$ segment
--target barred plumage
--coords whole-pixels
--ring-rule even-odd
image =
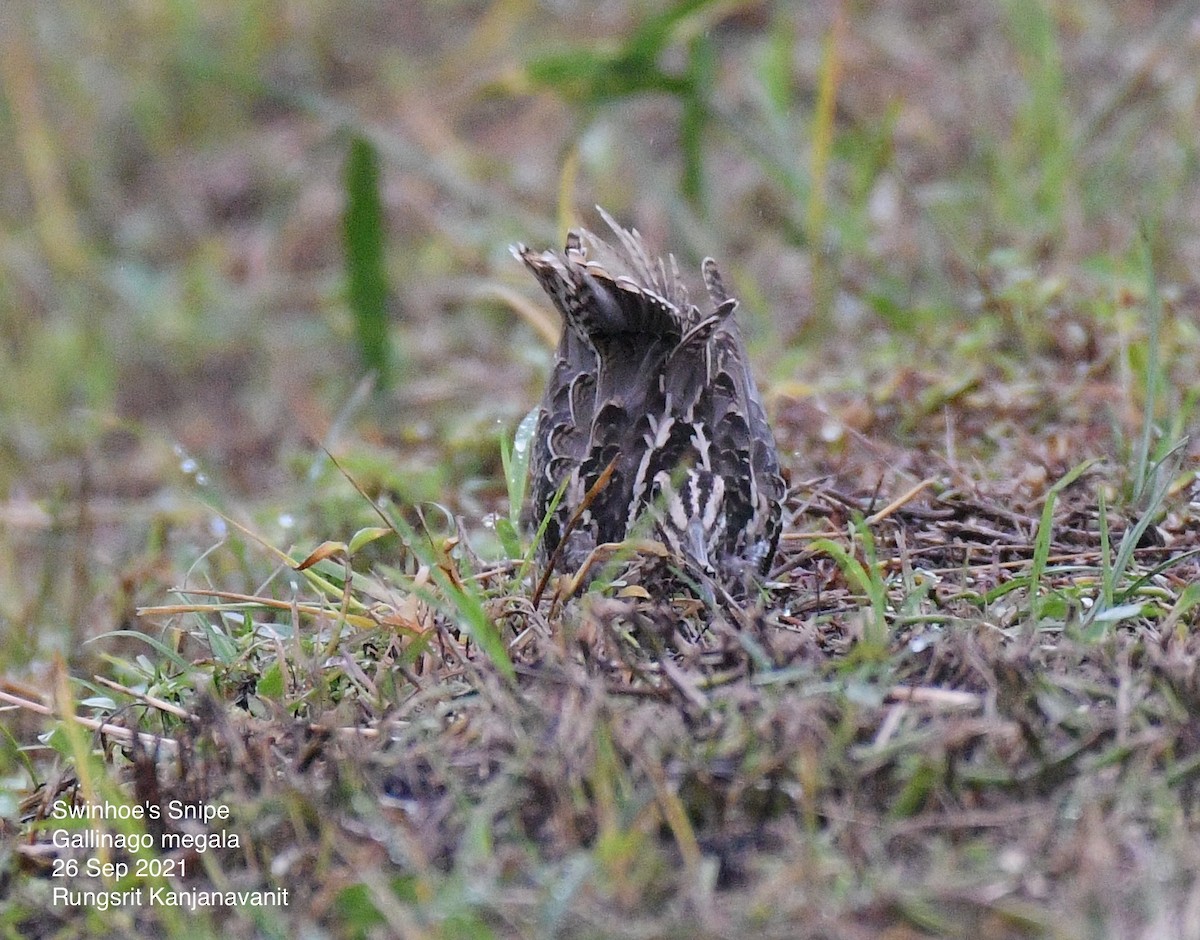
[[[625,230],[599,209],[617,239],[612,245],[586,231],[569,233],[564,252],[535,252],[519,244],[513,252],[535,275],[565,320],[556,363],[541,404],[531,460],[531,507],[534,524],[544,517],[564,480],[565,492],[549,523],[541,546],[543,561],[559,549],[558,568],[576,570],[597,545],[639,535],[661,540],[685,569],[729,586],[741,586],[748,575],[765,573],[777,546],[785,491],[775,446],[734,317],[737,301],[727,295],[714,261],[706,259],[701,268],[712,308],[705,312],[691,301],[672,257],[652,259],[636,230]],[[568,522],[610,462],[614,473],[569,533]]]

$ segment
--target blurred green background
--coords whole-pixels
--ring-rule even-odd
[[[1200,31],[1196,3],[904,2],[351,2],[296,0],[120,2],[5,0],[0,20],[0,670],[21,671],[57,648],[78,659],[83,639],[136,621],[135,606],[159,601],[225,533],[208,505],[246,521],[279,546],[345,534],[373,517],[321,452],[327,446],[371,493],[405,504],[435,500],[474,525],[504,503],[497,442],[536,400],[552,354],[540,325],[554,322],[508,246],[559,244],[568,222],[595,224],[597,202],[693,272],[706,253],[718,258],[736,295],[762,384],[794,473],[848,472],[823,416],[901,446],[925,446],[921,421],[939,429],[940,405],[985,380],[1036,400],[1017,409],[1027,428],[1064,420],[1036,389],[1113,339],[1122,356],[1092,392],[1114,409],[1096,425],[1123,427],[1126,384],[1144,358],[1131,308],[1140,291],[1136,234],[1145,225],[1170,311],[1177,375],[1164,406],[1190,401],[1199,262]],[[202,573],[227,590],[253,589],[253,568],[228,552]],[[981,428],[1005,410],[998,398],[975,409]]]

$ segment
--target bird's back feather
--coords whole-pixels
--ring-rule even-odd
[[[549,521],[541,548],[544,560],[556,552],[561,569],[574,570],[597,544],[622,540],[648,526],[686,568],[729,584],[742,584],[747,574],[765,572],[778,540],[784,492],[775,444],[754,382],[734,316],[737,302],[729,298],[714,262],[706,258],[702,269],[710,306],[704,310],[692,303],[672,257],[652,259],[636,230],[624,230],[600,210],[616,238],[613,245],[587,232],[572,232],[562,253],[517,247],[514,253],[533,272],[565,320],[556,362],[540,407],[531,465],[531,508],[535,524],[544,517],[561,487],[564,493]],[[612,475],[568,534],[567,525],[596,481],[611,464]]]

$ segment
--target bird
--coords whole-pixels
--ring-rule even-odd
[[[707,257],[700,266],[708,302],[693,304],[673,256],[652,257],[636,228],[625,229],[600,207],[596,208],[613,237],[608,241],[583,228],[570,230],[563,251],[534,251],[519,243],[512,251],[538,281],[561,316],[563,328],[551,374],[538,409],[530,456],[530,523],[545,526],[537,556],[563,573],[579,570],[598,547],[635,538],[650,538],[665,548],[675,571],[700,584],[715,584],[739,594],[768,571],[779,541],[785,487],[777,450],[735,317],[738,301],[729,296],[715,262]]]

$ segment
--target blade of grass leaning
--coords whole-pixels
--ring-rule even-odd
[[[322,658],[328,660],[334,656],[340,644],[344,630],[348,623],[348,614],[354,597],[352,589],[353,575],[350,556],[345,554],[340,560],[344,567],[345,574],[340,604],[332,619],[329,639],[324,648]]]
[[[787,15],[782,11],[774,19],[768,37],[768,41],[758,59],[758,78],[768,104],[770,116],[780,128],[787,122],[793,102],[793,79],[794,27]]]
[[[822,46],[822,55],[818,78],[817,104],[813,119],[812,142],[810,153],[810,172],[812,183],[806,221],[810,243],[816,248],[822,243],[827,204],[826,200],[830,158],[832,154],[837,91],[840,82],[841,66],[841,40],[844,27],[842,14],[839,12],[824,39]]]
[[[827,538],[820,538],[813,541],[812,546],[813,551],[820,551],[832,557],[849,581],[867,596],[871,609],[871,614],[864,640],[872,650],[886,650],[888,635],[886,617],[887,601],[886,586],[879,574],[877,566],[870,561],[870,569],[847,551],[842,545]],[[874,557],[873,540],[872,546],[868,553],[869,559]],[[856,533],[864,531],[856,525]]]
[[[522,556],[522,549],[519,528],[513,524],[510,519],[503,517],[495,518],[495,530],[507,559],[514,559]]]
[[[547,562],[541,578],[538,583],[531,600],[533,605],[537,606],[555,568],[556,564],[569,536],[597,496],[609,483],[615,471],[618,457],[614,457],[589,489],[561,532],[559,542]],[[564,480],[552,505],[539,529],[537,542],[539,542],[553,510],[565,488],[568,480]]]
[[[1114,602],[1120,602],[1115,587],[1119,583],[1133,559],[1134,553],[1141,542],[1146,531],[1160,512],[1169,492],[1172,478],[1179,469],[1183,458],[1182,451],[1187,441],[1180,441],[1161,460],[1154,463],[1149,472],[1150,478],[1159,480],[1158,484],[1146,500],[1145,508],[1134,524],[1127,529],[1122,537],[1113,566]],[[1169,463],[1171,468],[1163,469]]]
[[[814,321],[818,333],[825,333],[830,328],[836,279],[824,250],[830,168],[834,139],[834,127],[837,95],[842,71],[842,49],[845,31],[845,16],[839,6],[822,46],[822,55],[818,78],[817,102],[813,119],[812,140],[810,152],[810,186],[805,228],[812,255],[813,279],[816,305]]]
[[[533,563],[538,547],[542,542],[549,524],[554,515],[566,489],[569,479],[564,479],[553,496],[523,557],[517,580],[523,581]]]
[[[1142,423],[1134,469],[1135,478],[1134,501],[1140,501],[1147,486],[1150,468],[1151,446],[1158,395],[1161,387],[1160,336],[1160,327],[1162,316],[1162,303],[1157,284],[1150,244],[1149,234],[1143,224],[1139,234],[1139,258],[1147,288],[1146,322],[1147,329],[1144,397]]]
[[[346,207],[344,217],[344,243],[348,301],[354,319],[359,355],[364,368],[378,377],[378,388],[385,389],[392,381],[386,305],[388,292],[384,262],[384,224],[380,186],[379,155],[373,143],[360,135],[355,135],[350,142],[345,171]]]
[[[86,644],[109,638],[129,637],[145,643],[153,649],[166,661],[173,665],[182,672],[190,670],[191,664],[168,645],[151,635],[135,630],[115,630],[105,632],[85,641]]]
[[[695,209],[702,212],[704,201],[703,149],[709,116],[707,104],[716,68],[716,56],[711,39],[703,32],[694,37],[689,47],[687,92],[682,96],[682,111],[680,119],[680,139],[683,163],[681,189],[684,196]]]
[[[502,465],[509,503],[509,517],[496,519],[496,531],[508,558],[520,558],[523,554],[520,535],[522,510],[524,504],[532,442],[538,416],[538,409],[532,409],[522,420],[516,429],[511,445],[506,437],[502,436],[500,441]]]
[[[1200,603],[1200,583],[1193,583],[1188,585],[1180,595],[1160,625],[1160,634],[1165,637],[1169,636],[1176,628],[1180,620]]]
[[[881,567],[879,563],[874,538],[868,523],[865,519],[854,519],[854,529],[857,536],[861,539],[865,561],[865,569],[870,576],[872,589],[871,595],[875,630],[873,636],[868,636],[869,643],[882,653],[887,648],[888,631],[886,618],[887,602],[887,587],[881,575]]]
[[[524,503],[532,445],[538,419],[539,409],[535,408],[526,414],[517,427],[510,447],[506,438],[501,441],[501,454],[509,504],[509,518],[514,526],[519,526]]]
[[[1090,458],[1077,465],[1049,488],[1038,525],[1033,558],[1030,569],[1028,592],[1030,603],[1030,622],[1035,625],[1039,619],[1039,599],[1041,583],[1049,556],[1052,540],[1054,508],[1059,494],[1073,483],[1097,462],[1097,458]]]
[[[1114,567],[1114,579],[1117,584],[1133,560],[1134,553],[1140,544],[1147,528],[1158,515],[1169,484],[1169,479],[1158,488],[1149,508],[1123,536]],[[1197,549],[1179,554],[1170,556],[1156,566],[1138,574],[1126,587],[1119,591],[1114,590],[1114,604],[1123,604],[1162,572],[1182,563],[1195,554]]]
[[[431,568],[431,575],[439,586],[457,614],[459,623],[487,657],[506,679],[515,681],[515,669],[504,645],[500,632],[486,611],[478,591],[473,589],[470,582],[457,583],[440,567]]]
[[[1200,555],[1200,549],[1194,549],[1178,555],[1171,555],[1157,565],[1141,574],[1133,581],[1122,596],[1126,598],[1132,596],[1163,573],[1172,568],[1181,566]],[[1154,590],[1155,597],[1162,597],[1162,590]]]
[[[1107,509],[1107,500],[1102,489],[1098,501],[1098,520],[1100,544],[1101,578],[1101,593],[1100,604],[1106,608],[1112,606],[1114,594],[1114,574],[1111,553],[1110,530]]]
[[[1026,88],[1025,104],[1018,111],[1014,139],[1016,159],[1010,169],[1009,199],[1016,210],[1033,210],[1033,221],[1041,223],[1048,232],[1061,229],[1064,204],[1074,165],[1069,115],[1065,103],[1062,52],[1055,16],[1048,5],[1038,0],[1008,0],[1008,35],[1019,56],[1020,71]]]
[[[39,84],[45,77],[37,61],[36,46],[33,35],[21,27],[25,17],[11,15],[3,17],[3,36],[0,40],[0,91],[4,96],[9,129],[6,135],[23,161],[36,229],[50,266],[73,278],[88,273],[90,258],[89,246],[75,209],[76,199],[68,183],[66,152],[55,140],[62,127],[55,127],[55,120],[43,105]]]
[[[568,231],[575,225],[574,194],[579,173],[580,159],[578,145],[570,145],[562,158],[562,166],[559,176],[557,203],[558,232],[561,239],[565,239]]]

